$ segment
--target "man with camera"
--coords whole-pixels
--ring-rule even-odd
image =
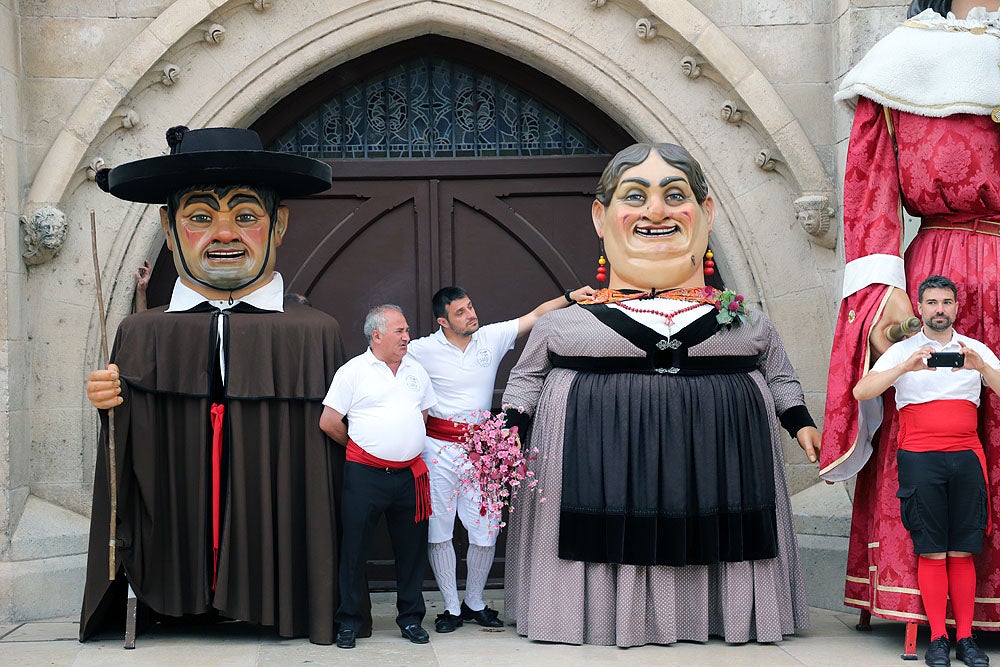
[[[1000,359],[982,343],[953,331],[958,305],[956,284],[944,276],[932,275],[922,282],[918,291],[918,310],[924,324],[920,332],[889,347],[852,391],[858,401],[876,398],[893,386],[899,418],[897,461],[901,518],[918,556],[918,585],[931,631],[931,641],[924,662],[933,667],[950,665],[950,645],[945,625],[946,605],[950,596],[956,626],[957,658],[973,667],[985,667],[990,661],[971,636],[976,583],[972,554],[981,552],[983,535],[988,525],[989,505],[985,477],[986,461],[977,430],[980,393],[984,383],[996,392],[1000,389]]]

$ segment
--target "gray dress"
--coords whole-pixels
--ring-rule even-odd
[[[565,367],[564,359],[642,358],[648,354],[622,333],[623,329],[598,308],[575,307],[549,313],[538,321],[506,387],[503,404],[523,408],[532,419],[530,446],[539,448],[533,466],[539,485],[530,494],[523,491],[510,515],[506,561],[505,614],[528,639],[566,643],[629,646],[673,643],[680,640],[706,641],[711,634],[732,642],[771,642],[808,625],[808,605],[792,522],[779,433],[779,415],[805,413],[802,390],[775,329],[762,313],[753,310],[750,323],[699,338],[683,352],[695,366],[756,358],[755,368],[738,375],[759,393],[757,420],[765,437],[756,461],[768,461],[767,485],[774,485],[771,507],[775,557],[744,561],[725,556],[711,563],[680,566],[621,564],[629,561],[589,562],[559,558],[564,475],[582,475],[575,455],[611,458],[620,454],[621,443],[565,444],[567,424],[576,429],[582,392],[605,385],[576,381],[587,372]],[[676,410],[679,403],[640,396],[602,395],[590,397],[592,406],[618,405],[603,421],[622,420],[622,403],[643,404],[642,412]],[[660,381],[666,397],[692,380],[681,373],[646,373],[645,380],[630,384],[643,392]],[[667,430],[652,447],[665,451],[644,453],[670,462],[684,437],[666,425]],[[714,402],[702,400],[690,415],[663,414],[657,423],[700,422],[702,410]],[[744,457],[729,454],[731,443],[696,441],[694,449],[719,448],[721,462]],[[590,487],[592,479],[566,479],[566,491]],[[711,375],[716,386],[725,387],[731,375]],[[650,450],[648,441],[624,446]],[[710,314],[687,326],[705,325]],[[663,479],[670,477],[669,465],[663,465]],[[636,327],[652,332],[630,321],[632,335]],[[649,300],[635,303],[648,308]],[[606,425],[595,432],[609,433]],[[638,375],[627,370],[620,375]]]

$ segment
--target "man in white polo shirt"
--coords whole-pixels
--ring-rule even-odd
[[[920,332],[890,347],[852,390],[859,402],[877,397],[893,385],[899,420],[897,459],[901,520],[910,534],[917,559],[917,583],[931,630],[925,662],[932,667],[945,667],[950,664],[950,645],[945,624],[946,606],[950,597],[955,621],[958,659],[973,667],[986,667],[990,659],[971,637],[977,574],[971,554],[980,553],[988,518],[985,454],[977,432],[979,396],[984,382],[995,392],[1000,388],[1000,359],[981,342],[956,333],[952,326],[958,313],[957,288],[950,279],[937,275],[926,278],[918,289],[918,309],[924,324]]]
[[[504,355],[513,348],[517,338],[529,332],[541,315],[592,295],[593,288],[583,287],[541,304],[532,311],[518,318],[481,327],[468,294],[461,287],[452,286],[440,289],[432,299],[432,307],[440,329],[432,335],[411,341],[408,354],[425,369],[430,377],[438,402],[430,411],[423,457],[429,469],[434,512],[430,519],[428,553],[432,569],[445,603],[445,611],[436,617],[435,628],[438,633],[452,632],[467,619],[486,627],[503,627],[497,612],[485,605],[483,591],[493,562],[499,527],[480,515],[480,498],[477,492],[458,489],[457,443],[466,432],[465,424],[476,419],[474,412],[490,410],[497,370]],[[456,511],[468,533],[466,600],[459,605],[456,576],[457,559],[452,540]]]
[[[428,643],[428,633],[420,626],[426,610],[421,591],[426,564],[427,521],[431,508],[426,466],[420,456],[424,446],[427,411],[437,400],[425,370],[406,356],[410,330],[400,308],[389,303],[372,309],[365,318],[364,333],[370,344],[368,351],[348,361],[335,374],[324,402],[324,408],[319,427],[335,441],[347,447],[342,497],[343,538],[339,575],[341,601],[335,617],[339,627],[336,643],[339,648],[353,648],[364,621],[361,603],[367,558],[377,521],[384,513],[394,553],[397,578],[397,622],[403,637],[418,645]]]

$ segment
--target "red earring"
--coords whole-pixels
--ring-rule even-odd
[[[713,259],[714,253],[710,249],[706,249],[705,258],[703,264],[703,269],[704,275],[709,276],[714,275],[715,271],[715,263]]]
[[[606,267],[607,261],[602,254],[598,261],[598,268],[595,276],[598,283],[604,283],[607,279],[607,271]]]

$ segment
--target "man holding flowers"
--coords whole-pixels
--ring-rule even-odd
[[[408,354],[423,366],[430,377],[438,402],[429,412],[426,443],[422,456],[429,468],[433,513],[429,520],[428,553],[431,566],[445,602],[445,611],[436,617],[435,628],[438,633],[452,632],[467,619],[485,627],[502,627],[503,623],[483,599],[483,591],[493,562],[499,529],[497,518],[482,514],[480,492],[473,484],[468,488],[459,481],[467,460],[459,443],[468,431],[468,423],[481,421],[489,415],[497,369],[504,355],[514,347],[516,339],[528,333],[541,315],[572,304],[593,294],[592,287],[583,287],[541,304],[521,317],[481,327],[470,298],[462,287],[450,286],[437,291],[432,300],[432,307],[440,329],[432,335],[411,341]],[[459,603],[456,575],[457,559],[452,540],[456,512],[467,530],[470,542],[467,554],[468,575],[464,602]]]

